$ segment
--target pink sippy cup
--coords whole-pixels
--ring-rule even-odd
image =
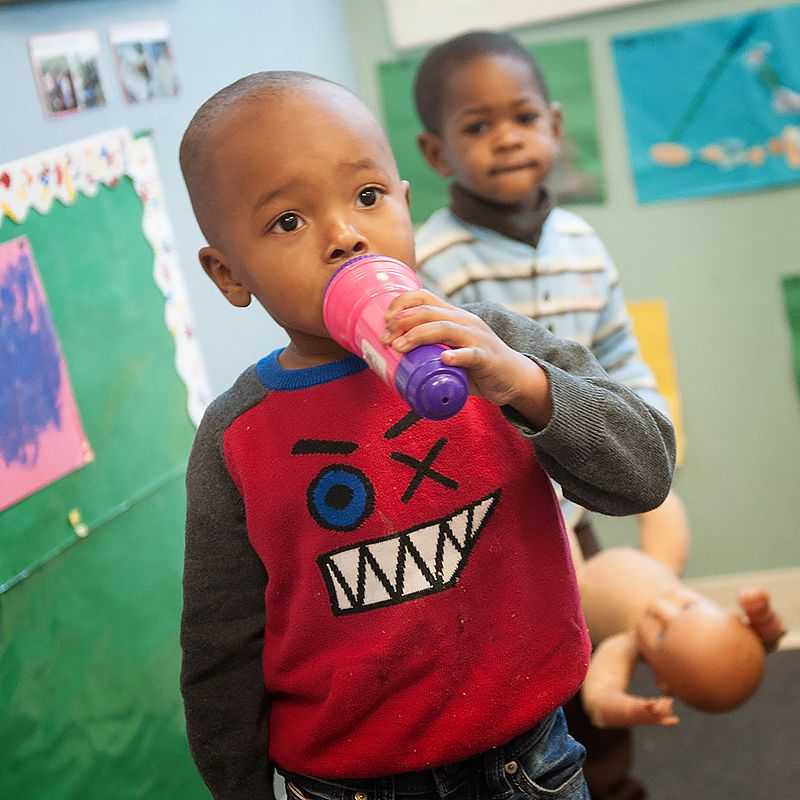
[[[463,407],[468,395],[468,382],[464,369],[443,364],[440,357],[445,345],[423,345],[403,354],[382,343],[381,337],[385,330],[385,313],[392,300],[399,294],[420,288],[421,284],[413,270],[403,263],[390,257],[368,254],[349,259],[332,276],[326,289],[323,302],[324,322],[332,338],[344,348],[362,357],[373,371],[401,394],[416,413],[428,419],[443,419],[451,417]]]

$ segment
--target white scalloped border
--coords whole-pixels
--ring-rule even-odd
[[[23,222],[32,207],[41,214],[48,214],[55,199],[66,205],[72,204],[79,192],[90,197],[96,195],[101,184],[114,187],[124,175],[130,177],[143,206],[142,230],[154,253],[154,278],[165,299],[165,324],[175,340],[177,372],[187,388],[189,416],[197,426],[211,398],[206,369],[194,332],[191,310],[174,242],[174,236],[166,210],[152,139],[147,137],[135,139],[127,129],[116,129],[22,159],[0,165],[0,226],[6,216],[14,222]]]

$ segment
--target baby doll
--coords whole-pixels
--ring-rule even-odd
[[[679,721],[673,710],[673,696],[700,710],[714,712],[728,711],[747,700],[758,687],[763,671],[765,652],[775,648],[785,631],[780,619],[771,607],[766,591],[755,589],[743,591],[738,595],[743,617],[725,611],[705,597],[682,583],[673,570],[648,554],[629,548],[608,548],[584,562],[577,548],[573,548],[582,604],[592,640],[596,645],[582,692],[583,706],[596,727],[627,727],[639,724],[673,725]],[[627,690],[635,664],[641,658],[651,666],[663,696],[651,699],[632,695]]]

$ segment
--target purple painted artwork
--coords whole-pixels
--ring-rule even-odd
[[[93,454],[85,436],[64,360],[30,245],[25,236],[0,245],[0,511],[14,504],[93,460]]]

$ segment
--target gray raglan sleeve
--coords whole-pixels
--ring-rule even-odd
[[[192,756],[213,797],[222,800],[250,800],[255,797],[273,800],[272,770],[267,757],[268,700],[261,667],[265,619],[264,593],[267,579],[265,568],[248,540],[243,501],[227,469],[222,453],[222,435],[228,415],[212,404],[199,427],[191,453],[187,473],[187,511],[181,639],[183,653],[181,679],[188,738]]]
[[[527,421],[509,407],[503,409],[509,420],[534,444],[539,461],[552,478],[562,485],[565,497],[588,509],[611,515],[623,515],[643,513],[660,505],[670,489],[675,461],[675,439],[671,423],[663,414],[643,401],[634,391],[610,379],[588,349],[574,342],[555,337],[538,323],[493,304],[469,304],[465,308],[483,319],[507,345],[533,359],[548,375],[554,408],[552,418],[543,430],[533,430]]]

